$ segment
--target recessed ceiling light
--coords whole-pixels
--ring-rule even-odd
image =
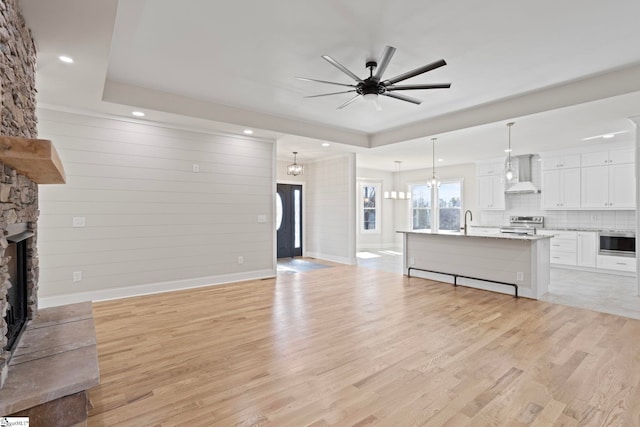
[[[603,137],[601,138],[608,139],[613,138],[616,136],[613,134],[605,134],[601,136]]]
[[[71,57],[65,56],[59,56],[58,59],[63,62],[68,63],[73,63],[74,61]]]
[[[251,135],[255,132],[254,131],[250,129],[246,129],[242,132],[244,132],[244,134]]]
[[[330,143],[325,142],[321,144],[323,148],[324,147],[329,147],[330,145]]]
[[[512,149],[506,149],[503,151],[507,153],[512,152]]]
[[[140,117],[144,117],[145,115],[145,113],[140,111],[134,111],[131,113],[133,116]]]
[[[443,162],[445,160],[441,158],[440,158],[436,160],[439,162]]]

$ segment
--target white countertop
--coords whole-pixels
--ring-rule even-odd
[[[411,231],[397,230],[398,233],[429,235],[434,235],[455,237],[468,238],[483,238],[498,239],[519,240],[532,241],[544,239],[549,239],[553,237],[549,235],[522,235],[507,233],[474,233],[473,231],[469,231],[466,235],[461,231],[455,231],[441,230],[433,233],[431,230],[415,230]]]

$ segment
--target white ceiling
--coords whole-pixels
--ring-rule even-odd
[[[38,85],[40,105],[128,116],[133,108],[146,110],[148,120],[239,133],[246,127],[256,128],[256,135],[278,139],[279,158],[289,158],[291,151],[299,151],[301,162],[343,151],[357,151],[360,166],[394,171],[394,160],[403,160],[403,170],[431,165],[430,137],[438,136],[437,155],[447,165],[500,156],[507,142],[506,121],[516,120],[512,135],[515,155],[601,142],[581,138],[622,131],[614,140],[631,141],[635,134],[627,117],[640,114],[640,51],[634,45],[640,37],[640,2],[633,0],[580,0],[521,2],[509,0],[444,2],[363,0],[267,1],[155,0],[22,0],[23,12],[39,47]],[[403,82],[407,84],[452,82],[452,89],[406,92],[424,102],[419,106],[384,97],[381,112],[361,100],[341,110],[335,109],[352,94],[306,99],[307,95],[340,91],[341,87],[295,80],[299,76],[352,84],[349,78],[320,57],[329,54],[359,76],[366,76],[365,60],[378,58],[386,44],[398,48],[384,76],[390,77],[442,58],[449,65]],[[55,58],[63,53],[77,60],[73,65],[62,64]],[[324,140],[332,141],[330,148],[319,147]]]

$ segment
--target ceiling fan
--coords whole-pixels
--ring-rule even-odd
[[[383,75],[396,49],[391,46],[386,46],[378,63],[372,60],[365,62],[370,74],[366,79],[362,79],[327,54],[321,57],[353,79],[357,84],[348,84],[308,78],[297,77],[297,79],[352,88],[353,89],[337,92],[308,96],[304,98],[312,98],[356,92],[355,96],[336,108],[341,109],[351,104],[361,97],[376,103],[377,110],[381,109],[378,99],[379,95],[386,96],[419,105],[422,101],[418,99],[394,92],[406,90],[441,89],[450,88],[451,83],[433,84],[397,85],[397,83],[446,65],[444,59],[422,66],[389,79],[382,80]]]

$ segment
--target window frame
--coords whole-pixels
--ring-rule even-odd
[[[412,231],[428,230],[432,230],[433,210],[433,192],[428,186],[427,182],[413,182],[408,184],[409,186],[409,193],[411,197],[409,208],[409,226]],[[431,211],[429,228],[419,229],[421,228],[414,228],[414,224],[413,220],[414,216],[413,197],[413,188],[417,186],[425,186],[428,188],[430,195],[430,208],[427,210]]]
[[[382,181],[360,181],[359,183],[357,207],[358,205],[358,229],[360,234],[381,234],[382,204],[383,196],[381,192],[382,186]],[[364,205],[364,191],[365,187],[374,187],[376,198],[376,206],[373,208],[366,208]],[[375,229],[364,229],[364,214],[365,210],[375,210]]]
[[[464,210],[464,178],[449,178],[447,179],[443,179],[440,181],[441,185],[444,184],[459,183],[460,187],[460,215],[459,217],[460,223],[457,229],[458,231],[462,225],[462,217]],[[440,229],[440,217],[439,194],[439,187],[436,192],[438,201],[438,212],[437,216],[438,224],[438,229]]]
[[[437,222],[437,229],[440,230],[440,215],[439,192],[438,186],[434,189],[429,186],[428,180],[423,181],[419,181],[408,183],[410,195],[413,199],[413,186],[427,186],[430,191],[431,200],[430,207],[431,214],[430,223],[430,228],[420,229],[414,228],[413,220],[414,212],[413,202],[411,202],[408,212],[409,227],[412,231],[429,230],[434,230],[433,224]],[[446,178],[440,180],[441,185],[443,184],[460,183],[460,212],[461,218],[464,211],[464,178]]]

